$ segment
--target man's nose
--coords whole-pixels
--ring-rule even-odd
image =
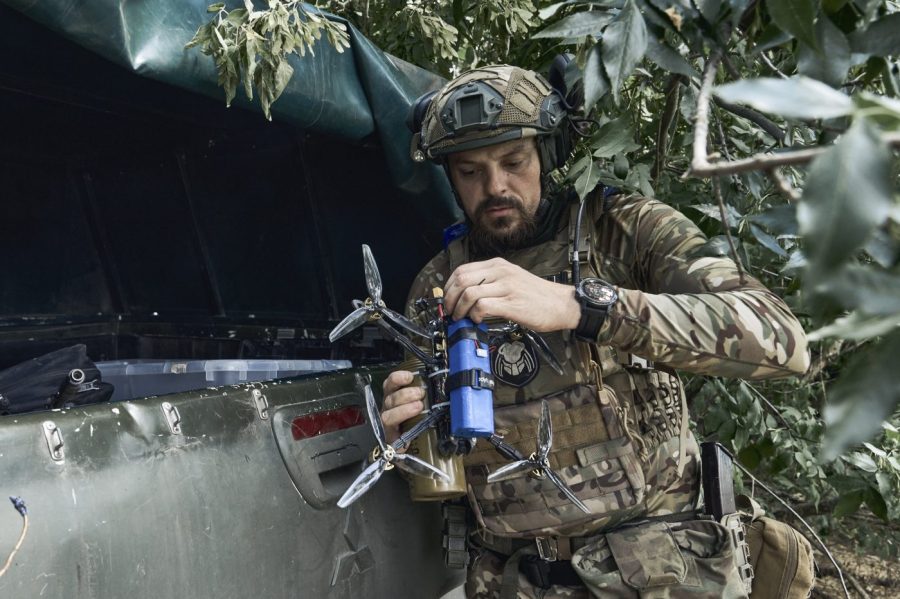
[[[492,167],[487,170],[488,175],[486,183],[486,190],[488,197],[499,197],[507,195],[508,189],[506,175],[501,168]]]

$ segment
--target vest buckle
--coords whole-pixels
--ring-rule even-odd
[[[556,561],[559,555],[558,548],[557,539],[553,537],[536,537],[535,541],[539,557],[544,561]]]

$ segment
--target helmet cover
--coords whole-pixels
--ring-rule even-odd
[[[453,80],[431,97],[422,99],[429,102],[413,141],[412,156],[417,162],[427,159],[442,162],[446,155],[528,137],[538,137],[542,171],[546,173],[558,167],[556,142],[545,137],[556,136],[564,127],[567,114],[563,99],[542,76],[532,71],[506,65],[494,65],[476,69],[465,73]],[[421,107],[417,106],[413,108],[421,113]]]

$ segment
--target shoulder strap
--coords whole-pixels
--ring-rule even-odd
[[[576,201],[572,202],[570,206],[569,229],[569,248],[577,248],[579,259],[579,268],[584,272],[585,268],[593,264],[593,244],[594,224],[602,213],[606,196],[606,187],[599,185],[585,201],[585,208],[577,245],[575,243],[575,233],[578,217],[580,202]]]
[[[462,264],[468,262],[468,245],[465,241],[469,230],[468,224],[464,222],[458,222],[444,230],[444,240],[443,238],[444,250],[447,255],[449,264],[450,272]]]

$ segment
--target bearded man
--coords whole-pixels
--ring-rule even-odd
[[[549,173],[563,165],[570,155],[573,111],[563,93],[533,71],[502,65],[481,68],[461,75],[414,105],[414,159],[429,159],[443,165],[465,216],[443,251],[424,267],[410,290],[407,314],[414,314],[413,301],[440,286],[444,291],[446,312],[454,319],[509,321],[541,334],[562,368],[553,368],[521,339],[496,339],[491,341],[496,430],[525,455],[532,451],[542,399],[549,405],[554,437],[549,463],[586,507],[586,514],[546,479],[524,472],[517,478],[491,483],[486,476],[507,462],[489,443],[478,444],[464,461],[473,528],[466,591],[468,597],[576,597],[609,596],[726,597],[746,597],[728,533],[719,523],[696,517],[700,479],[698,444],[690,430],[683,386],[674,369],[709,375],[758,379],[804,373],[809,365],[803,329],[782,301],[755,279],[741,275],[731,259],[701,254],[706,238],[689,219],[660,201],[598,187],[581,204],[572,190],[551,191]],[[412,385],[413,372],[395,370],[385,381],[382,420],[391,442],[399,436],[399,425],[423,412],[424,389]]]

